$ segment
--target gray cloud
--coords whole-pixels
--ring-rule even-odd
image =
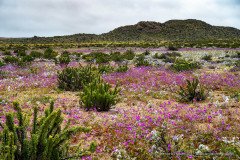
[[[134,24],[140,21],[145,20],[163,22],[172,19],[184,19],[193,18],[202,20],[214,25],[232,26],[240,29],[240,0],[158,0],[95,0],[16,0],[0,0],[0,37],[30,37],[35,35],[40,36],[44,36],[65,35],[79,33],[94,33],[98,34],[106,32],[123,25]]]

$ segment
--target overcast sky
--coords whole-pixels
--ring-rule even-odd
[[[240,0],[0,0],[0,37],[20,37],[45,36],[66,35],[80,33],[94,33],[98,34],[107,32],[119,26],[134,24],[140,21],[151,21],[164,22],[171,19],[197,19],[205,21],[213,25],[230,26],[240,29]]]

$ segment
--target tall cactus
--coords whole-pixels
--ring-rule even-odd
[[[45,116],[38,118],[38,111],[35,106],[34,111],[33,120],[29,129],[30,123],[28,117],[23,113],[18,103],[14,101],[13,105],[16,112],[18,124],[14,124],[14,117],[13,113],[8,113],[6,116],[6,120],[5,125],[1,123],[0,127],[4,129],[0,133],[0,159],[13,160],[57,160],[63,158],[67,153],[66,149],[68,144],[67,142],[74,133],[81,132],[87,132],[91,129],[84,127],[75,127],[69,128],[69,125],[67,125],[62,129],[63,118],[61,115],[61,111],[59,110],[54,111],[54,104],[52,101],[49,108],[45,110]],[[27,131],[30,129],[30,132]]]

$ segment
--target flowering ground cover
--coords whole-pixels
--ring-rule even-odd
[[[82,157],[82,159],[204,159],[238,159],[240,150],[240,104],[239,100],[240,90],[240,72],[230,72],[231,66],[223,62],[217,63],[203,61],[203,68],[192,71],[175,72],[168,67],[169,63],[159,66],[147,66],[135,67],[129,63],[129,71],[121,73],[116,72],[110,73],[106,73],[102,75],[103,80],[113,86],[118,85],[121,89],[118,103],[109,112],[85,111],[79,102],[79,92],[62,91],[57,88],[57,73],[61,71],[64,67],[49,61],[37,61],[25,67],[19,67],[9,64],[0,68],[2,75],[0,79],[0,121],[5,122],[5,113],[13,111],[12,102],[17,101],[21,104],[24,112],[31,116],[33,113],[33,107],[37,105],[42,113],[51,100],[55,100],[55,108],[60,108],[65,117],[64,122],[65,124],[69,118],[71,126],[82,125],[91,128],[91,132],[83,134],[75,135],[71,140],[71,145],[81,144],[83,147],[89,145],[93,140],[97,145],[96,151],[90,155]],[[206,100],[199,102],[195,101],[191,102],[180,102],[178,95],[179,87],[187,85],[186,80],[191,80],[197,77],[207,93]],[[200,61],[201,57],[206,54],[213,54],[213,61],[218,59],[226,54],[225,50],[215,50],[181,51],[182,56],[191,59],[196,59]],[[72,67],[77,67],[85,62],[75,62],[67,64]],[[227,54],[236,54],[233,50]],[[215,65],[213,69],[208,68],[211,65]]]

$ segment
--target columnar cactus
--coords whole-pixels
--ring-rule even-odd
[[[91,129],[84,127],[75,127],[69,128],[69,124],[62,128],[63,117],[61,115],[61,111],[59,110],[54,111],[53,107],[54,103],[52,101],[49,108],[45,110],[45,116],[38,118],[38,111],[35,106],[34,111],[33,120],[31,124],[28,117],[22,111],[17,102],[14,102],[13,105],[16,112],[18,122],[16,125],[14,119],[15,117],[13,113],[8,113],[6,116],[6,120],[5,124],[0,124],[0,127],[3,129],[0,133],[0,159],[13,160],[57,160],[63,158],[68,155],[67,149],[69,146],[67,142],[74,133],[81,132],[87,132]],[[29,129],[30,123],[31,125]]]

